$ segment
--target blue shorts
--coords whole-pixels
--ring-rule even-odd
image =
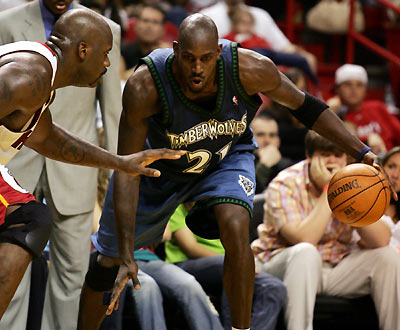
[[[231,152],[209,173],[187,183],[181,183],[175,182],[162,175],[158,178],[143,177],[141,178],[135,228],[135,249],[155,243],[160,242],[166,225],[169,219],[179,205],[186,202],[195,201],[196,205],[186,217],[187,226],[198,235],[207,238],[218,238],[219,232],[214,212],[210,212],[209,208],[220,203],[229,203],[238,204],[248,209],[251,218],[255,188],[254,155],[249,151]],[[113,199],[113,176],[109,184],[102,213],[98,232],[92,235],[92,243],[101,254],[113,257],[118,257],[118,247],[115,229],[115,223]]]

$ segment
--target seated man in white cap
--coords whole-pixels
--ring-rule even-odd
[[[337,69],[335,75],[335,81],[337,96],[327,102],[334,111],[353,127],[355,132],[362,141],[367,144],[378,154],[383,154],[388,150],[397,145],[400,145],[400,122],[394,115],[390,114],[385,104],[379,100],[371,100],[365,101],[367,90],[368,77],[365,69],[361,65],[345,64]]]

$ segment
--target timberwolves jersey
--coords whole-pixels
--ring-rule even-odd
[[[172,62],[174,58],[173,49],[157,49],[142,60],[147,65],[155,83],[162,105],[162,114],[151,117],[149,121],[148,137],[146,143],[147,148],[167,148],[188,150],[187,154],[178,160],[159,160],[153,167],[160,169],[163,175],[171,179],[185,182],[202,174],[207,174],[229,153],[242,150],[248,151],[254,149],[253,137],[248,125],[253,118],[261,103],[259,95],[251,96],[247,95],[240,83],[239,75],[237,43],[222,39],[220,42],[223,46],[221,55],[217,62],[217,69],[218,89],[216,102],[213,108],[204,108],[185,97],[172,73]]]

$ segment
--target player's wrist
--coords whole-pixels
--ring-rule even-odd
[[[362,149],[362,150],[359,154],[356,160],[356,162],[361,162],[366,154],[370,151],[372,150],[372,148],[367,146],[366,147]]]

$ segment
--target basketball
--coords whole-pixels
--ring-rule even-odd
[[[365,226],[373,223],[380,219],[385,212],[390,203],[391,193],[389,184],[382,173],[372,166],[358,163],[346,166],[333,175],[328,187],[328,203],[335,217],[345,223],[356,227]]]

